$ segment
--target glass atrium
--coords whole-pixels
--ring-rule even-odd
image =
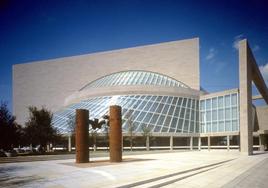
[[[83,108],[89,110],[90,114],[90,119],[99,118],[99,119],[108,114],[109,105],[120,105],[122,108],[123,132],[127,132],[130,123],[135,132],[141,132],[144,127],[148,127],[152,133],[205,133],[216,132],[239,131],[238,104],[238,92],[202,99],[195,97],[180,96],[180,93],[176,96],[165,95],[157,93],[153,94],[138,94],[101,96],[92,97],[70,105],[55,113],[53,119],[53,125],[58,128],[61,133],[69,133],[68,122],[75,114],[75,109]],[[101,87],[106,88],[119,86],[136,85],[144,86],[149,85],[164,87],[168,90],[175,87],[188,89],[189,87],[181,82],[167,76],[151,72],[141,71],[125,71],[108,75],[89,83],[78,91],[88,90]],[[104,131],[99,129],[99,132]]]

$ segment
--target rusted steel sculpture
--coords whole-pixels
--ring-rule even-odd
[[[110,162],[121,162],[122,160],[122,128],[121,107],[116,105],[112,106],[110,106],[110,116],[109,120],[110,130],[109,136],[110,140],[109,144],[110,148]]]
[[[89,111],[84,109],[76,109],[76,131],[75,129],[76,135],[76,163],[85,163],[89,162]]]

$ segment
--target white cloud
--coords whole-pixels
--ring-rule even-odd
[[[234,49],[238,50],[239,46],[239,41],[243,39],[244,37],[244,35],[242,34],[235,36],[234,39],[233,45],[232,45]]]
[[[215,48],[210,48],[209,51],[208,55],[206,56],[206,60],[212,60],[215,56],[217,54],[217,50],[213,49]]]
[[[259,51],[260,49],[259,45],[254,45],[254,47],[252,49],[253,52]]]
[[[263,77],[267,84],[268,80],[268,62],[264,65],[259,66],[260,71]]]

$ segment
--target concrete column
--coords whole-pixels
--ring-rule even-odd
[[[146,141],[146,150],[149,151],[150,149],[150,143],[149,136],[147,134]]]
[[[170,150],[173,150],[173,136],[170,136]]]
[[[109,120],[110,124],[109,142],[110,150],[110,162],[121,162],[122,160],[122,125],[121,108],[120,106],[114,105],[115,106],[110,106],[110,116]]]
[[[47,144],[46,147],[47,147],[47,151],[50,152],[50,144]]]
[[[76,163],[84,163],[89,162],[89,111],[84,109],[77,109],[76,112]]]
[[[193,136],[191,136],[190,139],[190,150],[193,150]]]
[[[229,152],[230,148],[230,137],[231,136],[227,135],[227,149]]]
[[[265,150],[264,145],[264,135],[261,135],[260,133],[259,138],[259,149],[260,151],[264,151]]]
[[[198,137],[198,149],[200,152],[201,148],[201,144],[202,146],[201,141],[201,137]]]
[[[211,143],[210,140],[210,136],[208,136],[208,150],[210,150]]]
[[[72,149],[71,142],[71,136],[73,135],[69,134],[68,137],[68,150],[70,153]]]
[[[248,155],[252,155],[253,153],[253,145],[252,114],[252,66],[250,62],[249,56],[249,52],[250,50],[247,43],[247,40],[242,40],[239,44],[239,88],[240,110],[240,151],[245,154]]]

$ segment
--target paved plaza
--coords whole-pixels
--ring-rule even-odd
[[[0,163],[0,187],[77,187],[120,187],[124,188],[131,187],[267,187],[266,181],[268,177],[268,153],[258,153],[252,156],[246,156],[241,154],[237,151],[210,151],[186,151],[154,153],[146,153],[134,155],[123,155],[123,163],[110,163],[107,157],[94,157],[90,159],[91,163],[79,164],[75,164],[75,159],[63,159],[44,161],[5,163]]]

